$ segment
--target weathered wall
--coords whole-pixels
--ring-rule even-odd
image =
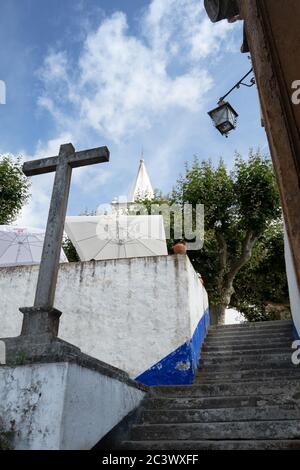
[[[14,368],[0,366],[0,417],[2,418],[4,431],[13,432],[13,449],[20,450],[89,450],[109,431],[117,424],[131,411],[139,405],[144,396],[145,392],[129,384],[76,364],[62,363],[52,363],[18,366]]]
[[[128,372],[132,378],[138,377],[146,384],[191,382],[200,345],[207,326],[208,306],[206,291],[200,283],[187,257],[180,255],[65,264],[60,266],[55,303],[55,307],[63,311],[59,332],[60,337],[80,347],[83,352]],[[0,269],[0,338],[19,335],[21,327],[22,315],[18,310],[19,306],[32,306],[37,276],[38,266],[30,267],[6,268]],[[191,355],[195,355],[192,362]]]
[[[285,254],[286,270],[287,274],[289,293],[291,309],[294,324],[297,331],[298,336],[300,337],[300,292],[297,284],[297,280],[293,261],[289,243],[286,230],[284,234]]]
[[[281,202],[292,255],[297,282],[300,290],[300,143],[300,104],[293,103],[292,95],[295,91],[292,87],[293,82],[300,79],[300,39],[299,28],[300,6],[299,0],[239,0],[240,11],[245,22],[245,26],[259,93],[262,112],[281,198]]]

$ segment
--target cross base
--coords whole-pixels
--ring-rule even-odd
[[[80,349],[73,345],[65,341],[46,334],[39,335],[23,335],[18,337],[4,338],[0,340],[5,343],[6,351],[6,360],[5,365],[14,366],[37,362],[49,362],[49,360],[54,361],[69,360],[81,353]]]
[[[19,309],[24,315],[21,333],[19,337],[5,338],[1,340],[5,343],[6,355],[6,365],[19,365],[32,362],[44,362],[50,360],[54,360],[69,359],[81,352],[79,348],[57,337],[59,325],[59,319],[62,312],[54,308],[30,307],[23,307]]]
[[[21,333],[21,336],[28,336],[41,335],[45,334],[50,336],[57,337],[58,333],[59,323],[59,319],[62,313],[62,312],[54,308],[49,308],[49,309],[37,307],[23,307],[19,309],[24,315]]]

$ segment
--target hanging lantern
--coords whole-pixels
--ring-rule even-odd
[[[228,102],[220,101],[218,107],[208,112],[209,115],[213,121],[215,126],[223,136],[228,137],[228,133],[232,130],[236,128],[236,125],[238,114]]]
[[[204,6],[207,13],[209,17],[212,22],[217,22],[224,19],[230,19],[235,16],[239,14],[239,8],[237,0],[204,0]]]

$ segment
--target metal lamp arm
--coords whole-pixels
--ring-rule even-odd
[[[249,76],[253,71],[253,68],[251,68],[248,73],[243,76],[226,94],[219,99],[218,104],[222,103],[227,96],[235,89],[240,87],[240,85],[245,85],[243,86],[251,87],[255,84],[254,79],[254,77],[251,81],[251,85],[250,85],[243,83],[243,80]]]

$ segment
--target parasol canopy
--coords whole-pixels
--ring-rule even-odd
[[[45,231],[40,229],[7,225],[0,225],[0,267],[16,266],[23,265],[31,265],[40,264],[44,240]],[[60,262],[66,262],[68,261],[65,254],[62,249],[60,258]]]
[[[76,249],[81,261],[127,258],[168,255],[162,215],[141,216],[143,215],[134,216],[120,215],[114,214],[110,215],[66,217],[65,230]]]

